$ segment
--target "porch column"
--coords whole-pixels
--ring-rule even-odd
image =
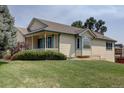
[[[32,48],[33,50],[33,45],[34,43],[33,38],[33,34],[32,37]]]
[[[58,37],[58,52],[60,52],[60,36],[61,34],[59,32]]]
[[[55,40],[56,42],[55,37],[55,33],[54,36],[54,47],[52,48],[56,48],[56,43]]]
[[[45,41],[45,45],[44,49],[46,50],[46,32],[44,33]]]
[[[83,42],[83,37],[81,35],[81,56],[83,56],[83,45],[84,47]]]

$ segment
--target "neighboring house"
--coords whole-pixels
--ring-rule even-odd
[[[123,44],[115,44],[115,57],[117,58],[124,57],[124,48]]]
[[[115,60],[115,50],[114,45],[116,41],[110,38],[100,34],[101,33],[94,32],[88,29],[82,29],[58,23],[53,22],[40,19],[36,18],[33,18],[29,25],[26,29],[24,28],[18,28],[19,31],[17,33],[17,41],[20,42],[25,42],[29,47],[29,49],[36,49],[47,50],[51,50],[60,52],[64,54],[68,57],[87,56],[93,58],[97,57],[102,60],[106,60],[114,62]]]

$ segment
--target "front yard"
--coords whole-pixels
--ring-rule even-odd
[[[1,62],[0,65],[0,87],[76,87],[74,88],[81,87],[124,87],[124,65],[122,64],[113,63],[109,62],[101,61],[73,61],[69,60],[67,61],[24,61],[14,61],[7,64]]]

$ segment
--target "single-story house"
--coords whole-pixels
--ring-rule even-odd
[[[37,18],[33,18],[28,27],[26,28],[22,28],[18,27],[17,36],[17,42],[24,42],[28,45],[29,49],[34,49],[47,50],[51,50],[60,52],[64,54],[68,57],[87,56],[88,56],[91,58],[98,58],[102,60],[105,60],[114,62],[115,60],[115,50],[114,46],[116,41],[112,39],[97,32],[92,31],[88,29],[83,29],[69,26],[69,25],[62,24],[45,20]]]

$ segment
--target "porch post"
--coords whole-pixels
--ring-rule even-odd
[[[54,47],[52,48],[56,48],[55,36],[55,33],[54,35]]]
[[[33,34],[32,37],[32,50],[33,48],[33,42],[34,44],[33,38]]]
[[[60,52],[60,36],[61,34],[59,32],[58,37],[58,52]]]
[[[46,49],[46,32],[44,33],[45,41],[45,51]]]
[[[81,35],[81,56],[83,56],[83,37]]]

